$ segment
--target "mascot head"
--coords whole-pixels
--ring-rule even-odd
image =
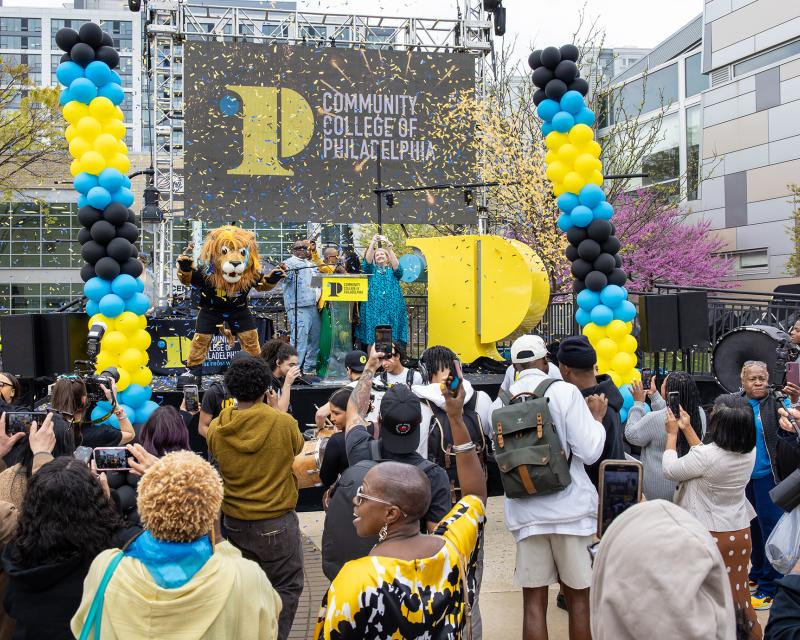
[[[211,230],[206,238],[200,252],[200,259],[210,267],[210,275],[216,287],[230,291],[245,290],[255,285],[259,278],[260,266],[260,259],[257,244],[253,233],[234,226],[225,226]]]

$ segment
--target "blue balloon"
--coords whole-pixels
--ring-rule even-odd
[[[561,213],[557,221],[557,225],[563,232],[567,232],[573,226],[569,213]]]
[[[576,115],[582,111],[586,106],[583,96],[577,91],[568,91],[561,97],[560,104],[560,108],[572,115]]]
[[[111,284],[111,291],[124,300],[128,299],[138,292],[137,288],[136,279],[130,275],[126,274],[120,274],[114,278]]]
[[[606,201],[601,201],[597,206],[593,208],[594,217],[597,219],[601,219],[610,220],[613,215],[614,210],[612,205]]]
[[[629,385],[624,385],[619,388],[621,395],[623,399],[623,407],[628,409],[634,405],[634,399]]]
[[[584,108],[574,116],[576,124],[584,124],[591,127],[594,125],[595,119],[595,114],[590,108]]]
[[[103,297],[111,293],[112,291],[110,282],[99,277],[93,277],[84,284],[84,294],[92,301],[99,303]]]
[[[547,122],[543,122],[541,127],[542,135],[545,138],[554,130],[552,125],[551,124]]]
[[[88,300],[85,307],[86,314],[90,317],[100,313],[99,303],[92,300]]]
[[[572,211],[570,215],[572,223],[575,226],[584,228],[590,225],[593,220],[593,214],[591,209],[582,205],[577,205]]]
[[[634,304],[627,300],[624,300],[620,305],[613,310],[613,319],[617,319],[626,322],[632,321],[636,315],[636,308]]]
[[[576,299],[578,306],[588,312],[591,312],[594,307],[601,303],[600,295],[596,292],[589,289],[585,289],[578,293]]]
[[[608,307],[602,304],[599,304],[592,309],[591,314],[591,321],[600,326],[607,326],[614,318],[614,312]]]
[[[89,205],[97,209],[102,210],[111,203],[111,195],[106,189],[101,186],[96,186],[89,190],[86,197]]]
[[[102,171],[98,177],[99,185],[112,193],[124,186],[124,175],[116,169],[111,168],[107,168]]]
[[[111,70],[107,64],[99,60],[96,60],[88,64],[85,71],[85,76],[95,84],[99,88],[113,81]]]
[[[624,424],[627,420],[628,416],[628,409],[624,408],[621,408],[619,412],[620,421]]]
[[[88,104],[98,95],[97,87],[88,78],[80,77],[72,81],[69,87],[70,93],[74,99],[83,103]]]
[[[577,195],[570,192],[566,192],[558,197],[557,202],[559,209],[564,212],[569,214],[580,203]]]
[[[572,115],[564,111],[560,111],[552,118],[552,125],[554,130],[563,133],[567,133],[575,125]]]
[[[125,187],[121,187],[110,195],[110,201],[113,202],[119,203],[126,207],[130,207],[134,201],[134,196],[131,190]]]
[[[125,301],[119,296],[113,293],[111,293],[106,295],[100,300],[99,305],[100,312],[109,318],[114,318],[121,314],[125,309]]]
[[[79,209],[84,207],[88,205],[89,204],[86,196],[82,194],[81,193],[78,197],[77,201],[77,205]]]
[[[124,92],[120,84],[114,82],[110,82],[98,90],[97,95],[108,98],[113,104],[118,105],[122,103],[124,99]]]
[[[101,402],[92,409],[91,416],[92,421],[98,421],[110,413],[110,407],[101,406]],[[119,428],[119,423],[116,417],[112,414],[99,424],[109,424],[115,428]]]
[[[130,311],[137,315],[144,315],[150,306],[150,301],[148,297],[142,293],[135,293],[132,297],[125,301],[125,310]]]
[[[59,98],[59,102],[60,106],[64,106],[68,103],[73,100],[73,99],[68,89],[63,89],[60,93]]]
[[[123,181],[121,186],[125,187],[129,189],[131,188],[132,184],[130,178],[129,178],[123,174]]]
[[[111,411],[112,410],[112,406],[110,402],[106,400],[102,400],[102,401],[97,402],[96,406],[100,408],[105,412],[107,413]]]
[[[87,195],[92,188],[98,186],[98,177],[86,172],[81,172],[74,178],[73,183],[74,188],[81,194]]]
[[[143,387],[137,384],[131,384],[123,391],[119,395],[120,402],[135,409],[137,409],[144,405],[144,404],[151,399],[152,391],[150,387]]]
[[[122,81],[121,77],[116,71],[112,70],[111,71],[111,81],[117,84],[122,85]]]
[[[144,282],[142,279],[138,278],[136,280],[137,292],[141,293],[144,292],[145,286]]]
[[[66,61],[59,64],[56,70],[56,76],[59,82],[68,88],[74,80],[84,77],[84,71],[82,67],[73,61]]]
[[[576,312],[575,318],[577,323],[582,327],[586,325],[593,320],[590,313],[581,308],[579,308]]]
[[[622,287],[612,284],[608,284],[600,293],[600,298],[603,304],[613,309],[620,305],[627,297],[627,291]]]
[[[580,190],[579,199],[582,204],[592,209],[598,205],[598,204],[606,199],[602,189],[597,184],[587,184]]]
[[[155,401],[149,400],[143,406],[136,410],[135,415],[135,419],[134,424],[143,424],[148,420],[150,416],[159,406]]]
[[[547,122],[551,121],[553,117],[562,109],[557,101],[550,99],[545,99],[538,105],[537,114],[541,119]]]

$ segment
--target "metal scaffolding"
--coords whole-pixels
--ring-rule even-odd
[[[184,94],[183,71],[183,43],[187,41],[208,40],[273,44],[303,44],[338,47],[451,52],[460,51],[475,54],[476,90],[479,94],[484,90],[487,55],[493,52],[492,24],[482,7],[482,0],[459,0],[458,15],[452,19],[326,13],[257,7],[235,7],[179,0],[150,0],[146,5],[146,35],[148,39],[151,123],[153,130],[151,150],[155,184],[160,191],[164,220],[153,227],[153,267],[156,278],[157,307],[165,307],[169,302],[174,277],[173,224],[174,217],[183,213]],[[482,189],[478,196],[479,213],[487,198]]]

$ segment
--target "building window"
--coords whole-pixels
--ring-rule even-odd
[[[759,68],[768,66],[776,62],[795,55],[800,54],[800,39],[763,53],[753,56],[733,66],[734,76],[742,75]]]
[[[709,84],[709,80],[708,76],[702,73],[701,58],[701,54],[698,53],[685,59],[685,94],[687,98],[697,94],[708,88]]]
[[[23,65],[27,67],[28,71],[28,85],[35,86],[41,85],[42,80],[41,75],[41,55],[17,54],[11,54],[5,53],[1,55],[2,62],[5,66],[12,67]],[[0,82],[6,84],[12,80],[11,76],[7,74],[0,74]]]
[[[0,20],[0,48],[9,49],[41,49],[41,19],[25,18],[1,17]]]
[[[323,26],[306,24],[300,25],[299,34],[299,38],[305,38],[308,40],[324,40],[327,36],[327,27]]]
[[[649,154],[642,159],[642,171],[650,175],[642,181],[642,186],[661,185],[672,188],[678,186],[680,174],[680,135],[678,114],[674,113],[663,117],[658,135]],[[642,133],[646,135],[646,128]]]
[[[761,274],[769,272],[769,255],[767,249],[756,249],[752,250],[728,252],[721,254],[722,257],[733,260],[736,271],[741,274],[751,274],[749,273]]]
[[[699,196],[700,172],[700,141],[702,136],[701,121],[701,105],[695,105],[686,109],[686,156],[687,178],[687,200],[697,200]]]
[[[119,51],[132,51],[132,23],[128,21],[108,20],[101,20],[99,23],[102,29],[110,33],[114,40],[115,45]]]
[[[669,105],[678,101],[679,97],[678,69],[676,63],[667,67],[648,73],[643,77],[628,83],[614,90],[612,123],[627,119],[659,109],[666,109]]]

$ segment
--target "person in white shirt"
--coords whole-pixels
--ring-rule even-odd
[[[512,385],[517,378],[518,372],[512,363],[507,369],[505,373],[504,378],[501,384],[501,389],[507,393],[509,393]],[[554,379],[563,380],[559,367],[548,360],[548,366],[547,375]]]
[[[593,395],[584,399],[579,389],[571,384],[561,381],[550,386],[545,393],[552,419],[570,462],[571,484],[562,491],[546,495],[505,500],[505,522],[516,543],[515,583],[523,588],[523,638],[547,638],[546,616],[549,586],[558,582],[562,584],[569,611],[571,640],[590,640],[589,589],[591,581],[591,562],[588,548],[597,529],[598,495],[583,466],[594,463],[602,453],[606,432],[601,422],[607,406],[605,395]],[[511,395],[534,392],[538,385],[547,378],[548,365],[546,345],[539,336],[523,335],[512,344],[512,361],[518,376],[510,388]],[[502,407],[502,402],[498,399],[492,406],[492,410]]]
[[[367,361],[367,354],[362,351],[357,350],[346,353],[344,364],[346,371],[346,375],[349,381],[344,387],[354,388],[361,377]],[[372,408],[366,416],[369,422],[374,423],[377,421],[379,414],[380,402],[385,390],[383,385],[379,385],[373,384],[373,391],[370,396]],[[315,416],[315,424],[318,429],[322,429],[325,425],[331,413],[331,407],[329,402],[327,402],[317,409]]]
[[[386,387],[396,384],[404,384],[410,387],[414,385],[422,384],[422,375],[417,371],[412,371],[403,366],[402,359],[403,354],[396,344],[392,344],[392,353],[386,353],[382,361],[382,371],[375,377]]]

